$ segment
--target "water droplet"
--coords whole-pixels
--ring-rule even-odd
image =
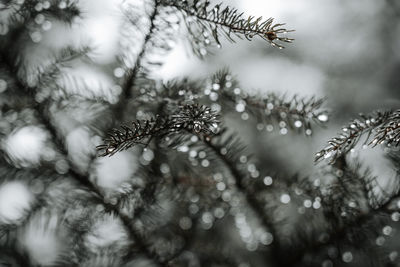
[[[50,7],[50,2],[49,1],[45,1],[44,3],[43,1],[43,8],[45,9],[49,9]]]
[[[224,191],[226,187],[225,183],[223,182],[219,182],[218,184],[217,182],[216,188],[217,186],[217,190],[222,191]]]
[[[376,241],[376,245],[381,246],[384,244],[385,240],[386,239],[382,236],[378,236],[380,237],[377,237]]]
[[[179,225],[183,230],[187,230],[191,228],[192,226],[192,220],[188,217],[182,217],[179,221]]]
[[[143,159],[149,162],[153,160],[154,158],[154,152],[150,149],[146,149],[148,150],[144,151],[142,155]]]
[[[313,208],[315,209],[319,209],[321,207],[321,203],[318,201],[314,201],[313,204]]]
[[[214,219],[213,215],[209,212],[204,212],[202,216],[202,221],[207,224],[210,223],[212,223]]]
[[[326,260],[322,263],[322,267],[333,267],[333,264],[331,260]]]
[[[218,93],[214,92],[211,92],[209,98],[210,96],[210,100],[213,101],[217,101],[219,96]]]
[[[259,129],[259,131],[263,130],[264,126],[264,124],[260,123],[258,123],[256,127],[258,131]]]
[[[287,204],[289,203],[291,199],[289,195],[285,193],[286,194],[282,194],[280,198],[280,200],[283,204]]]
[[[353,260],[353,256],[351,252],[347,251],[349,252],[344,252],[342,255],[342,260],[347,263],[351,262]]]
[[[203,159],[205,160],[202,160],[201,164],[203,167],[207,167],[211,164],[210,163],[207,159]]]
[[[34,43],[39,43],[42,39],[42,34],[38,31],[34,31],[36,32],[32,32],[30,35],[31,39]]]
[[[36,19],[34,19],[37,24],[42,24],[44,22],[45,18],[46,17],[42,14],[38,14],[35,18]]]
[[[393,251],[389,254],[389,258],[392,262],[395,261],[398,256],[398,252],[397,251]]]
[[[304,207],[309,208],[312,206],[312,201],[308,199],[303,201],[305,202],[303,203]]]
[[[51,21],[47,20],[45,21],[44,21],[42,25],[42,29],[45,31],[47,31],[51,29],[52,25]]]
[[[324,122],[328,121],[328,115],[326,114],[321,114],[318,116],[318,120],[322,122]]]
[[[392,221],[396,221],[395,222],[399,221],[400,217],[400,213],[396,211],[397,212],[393,212],[391,216]]]
[[[268,132],[272,132],[274,128],[273,125],[268,125],[267,124],[266,129]]]
[[[273,241],[273,235],[271,233],[267,232],[266,232],[262,234],[261,234],[260,238],[260,242],[264,245],[270,245]]]
[[[202,56],[205,56],[207,54],[207,50],[205,48],[201,48],[200,51],[199,51]]]
[[[388,225],[387,225],[383,227],[382,231],[384,235],[390,235],[392,232],[392,227]]]
[[[123,69],[119,67],[117,68],[115,68],[114,71],[114,76],[118,78],[124,77],[123,76],[125,72],[124,69]]]
[[[223,208],[217,207],[214,211],[214,216],[219,219],[223,218],[225,214],[225,210],[224,212]]]
[[[41,3],[37,3],[34,8],[35,8],[36,11],[40,12],[43,8],[43,4]]]
[[[214,83],[212,86],[213,90],[219,90],[220,89],[220,85],[218,83]]]
[[[272,177],[268,176],[267,176],[265,177],[264,177],[263,181],[266,186],[268,186],[272,185],[273,181]]]
[[[297,128],[298,128],[302,127],[303,123],[301,122],[303,121],[297,120],[294,122],[294,126]]]
[[[245,109],[245,105],[241,102],[242,103],[238,103],[235,108],[237,112],[243,112]]]

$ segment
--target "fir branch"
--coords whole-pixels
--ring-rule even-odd
[[[114,214],[118,216],[127,230],[130,236],[131,240],[134,240],[134,247],[138,249],[145,255],[150,259],[154,260],[159,266],[166,266],[157,258],[159,257],[149,250],[146,243],[143,238],[134,228],[131,218],[130,218],[122,213],[120,211],[117,207],[104,201],[105,198],[101,191],[91,182],[86,177],[81,175],[75,171],[69,168],[69,173],[71,177],[82,185],[95,195],[96,197],[105,208],[106,211]],[[56,131],[51,123],[47,121],[47,117],[39,109],[39,115],[40,113],[46,128],[50,131],[53,138],[53,142],[62,150],[64,155],[67,155],[67,152],[64,146],[61,142],[57,137]]]
[[[155,21],[156,16],[157,18],[158,10],[158,5],[157,0],[154,4],[153,10],[151,14],[149,19],[150,21],[150,26],[144,38],[144,40],[140,52],[137,57],[134,65],[133,68],[128,71],[123,87],[122,101],[125,101],[122,107],[125,107],[127,101],[131,96],[131,90],[134,85],[136,79],[140,69],[142,60],[146,53],[146,49],[147,45],[151,38],[156,28]],[[123,108],[119,107],[120,112],[122,112]],[[132,21],[133,25],[135,22]],[[128,13],[127,16],[129,16]]]
[[[341,133],[338,136],[334,137],[328,141],[329,145],[320,151],[315,156],[315,162],[320,161],[323,159],[329,159],[329,163],[334,163],[340,156],[344,155],[356,146],[356,145],[365,134],[366,136],[365,140],[362,144],[367,145],[371,145],[374,147],[379,144],[384,144],[398,146],[400,142],[400,110],[388,111],[384,112],[376,111],[370,115],[364,116],[366,115],[361,114],[359,119],[352,120],[348,125],[343,128]]]
[[[311,124],[315,123],[321,125],[328,121],[328,114],[327,110],[321,108],[325,99],[318,99],[314,97],[306,98],[300,98],[295,95],[290,98],[284,96],[279,96],[271,92],[265,97],[258,95],[251,95],[241,90],[238,83],[227,70],[223,70],[216,73],[213,77],[212,91],[219,94],[222,98],[220,102],[223,107],[229,106],[240,113],[244,112],[248,112],[255,117],[258,123],[267,124],[267,130],[273,129],[273,124],[278,124],[283,134],[287,128],[303,130],[307,136],[312,134]]]
[[[72,0],[52,0],[44,2],[43,1],[33,0],[19,1],[11,0],[1,4],[0,10],[4,15],[0,24],[0,28],[5,34],[11,28],[12,30],[21,26],[24,27],[28,24],[27,21],[35,19],[36,23],[40,25],[47,19],[52,18],[62,21],[68,24],[72,24],[74,18],[82,14],[76,5],[76,1]]]
[[[137,144],[148,145],[153,137],[163,137],[169,134],[176,134],[183,133],[187,131],[198,134],[202,133],[211,134],[216,130],[218,123],[217,119],[218,115],[209,108],[205,106],[201,106],[197,104],[188,104],[178,108],[175,112],[170,115],[165,116],[159,115],[149,120],[143,121],[136,121],[132,122],[132,127],[122,126],[122,130],[114,129],[104,141],[104,144],[97,146],[97,150],[101,151],[101,156],[111,156],[117,152],[127,149]]]
[[[308,195],[314,198],[320,202],[322,211],[324,216],[326,239],[321,240],[320,236],[315,236],[311,238],[301,239],[302,245],[298,247],[292,257],[287,259],[286,266],[294,266],[308,253],[317,254],[329,244],[349,244],[359,246],[361,241],[365,241],[369,242],[368,236],[371,234],[378,234],[377,229],[381,229],[382,224],[375,219],[386,212],[383,206],[373,208],[368,201],[370,197],[369,190],[369,185],[371,178],[368,172],[361,174],[357,173],[360,167],[357,163],[355,166],[349,167],[344,157],[340,157],[333,166],[329,165],[319,169],[320,173],[317,176],[333,178],[327,185],[321,185],[314,180],[292,181]],[[298,231],[302,231],[302,227],[298,227]]]
[[[223,127],[218,134],[212,137],[208,136],[204,136],[202,140],[205,145],[215,153],[219,159],[223,162],[230,172],[235,181],[237,189],[242,193],[250,207],[252,208],[264,227],[274,234],[278,233],[277,232],[273,223],[269,218],[264,209],[263,205],[259,202],[254,193],[249,190],[251,189],[247,185],[251,179],[250,173],[246,167],[248,165],[243,164],[240,159],[246,146],[243,144],[238,136],[234,134],[228,134],[228,129]],[[278,240],[274,239],[273,253],[277,266],[281,263],[279,252],[280,245]]]
[[[158,259],[158,255],[149,250],[147,245],[143,238],[136,230],[130,218],[122,213],[120,211],[117,207],[111,204],[104,202],[105,198],[103,194],[86,176],[82,175],[74,170],[70,168],[67,174],[82,185],[86,189],[93,193],[100,203],[104,206],[106,211],[110,212],[118,216],[121,220],[128,231],[131,240],[135,240],[134,246],[145,255],[150,259],[154,260],[158,266],[167,266]],[[49,132],[53,143],[55,144],[62,154],[66,157],[68,153],[62,141],[58,136],[57,132],[55,128],[51,122],[47,112],[46,111],[47,103],[41,103],[40,105],[32,100],[32,104],[38,116],[38,120],[40,124],[44,125]],[[14,77],[15,82],[18,90],[27,90],[25,86],[17,79],[19,78]]]
[[[163,84],[161,88],[154,84],[148,89],[143,92],[137,94],[134,101],[141,105],[145,105],[150,101],[167,101],[171,103],[182,103],[194,101],[198,101],[206,104],[212,107],[218,107],[213,110],[221,110],[221,113],[227,113],[237,112],[243,116],[249,115],[256,120],[258,129],[266,129],[271,132],[277,124],[280,129],[281,133],[286,133],[288,129],[293,129],[298,131],[302,131],[307,135],[311,135],[313,131],[311,125],[316,124],[322,126],[327,122],[329,118],[327,110],[323,108],[324,99],[320,99],[315,97],[305,98],[294,96],[289,98],[284,95],[281,96],[271,93],[266,96],[259,94],[251,95],[239,87],[241,86],[226,68],[214,74],[210,79],[205,80],[192,81],[187,78],[180,80],[173,80]],[[146,88],[144,84],[141,88]]]
[[[251,40],[255,35],[281,49],[285,47],[276,41],[291,43],[294,39],[282,36],[288,32],[294,31],[283,28],[284,24],[273,24],[273,18],[263,20],[262,17],[256,18],[252,16],[246,17],[236,9],[228,6],[223,8],[220,3],[212,7],[209,0],[178,1],[174,0],[157,0],[161,5],[174,7],[184,15],[185,21],[189,32],[195,39],[200,38],[198,35],[206,32],[210,33],[218,44],[220,44],[219,37],[222,33],[229,41],[234,41],[232,34],[240,38],[244,36],[247,40]],[[194,18],[195,25],[191,22]]]

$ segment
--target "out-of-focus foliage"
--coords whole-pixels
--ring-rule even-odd
[[[0,0],[0,265],[25,266],[397,266],[398,258],[399,187],[398,110],[356,119],[317,156],[322,162],[313,166],[313,155],[344,121],[352,118],[360,111],[395,108],[398,101],[389,103],[383,99],[397,99],[396,86],[399,54],[396,48],[399,23],[395,1],[378,2],[369,0],[362,4],[309,1],[288,2],[252,0],[217,3],[213,1],[127,0]],[[192,51],[205,61],[186,54],[181,40],[189,40]],[[272,19],[261,19],[261,15],[273,16],[288,23],[290,31]],[[284,50],[272,48],[292,41],[297,39]],[[224,47],[220,50],[213,49],[212,40]],[[253,40],[249,42],[228,43],[241,38]],[[364,140],[373,146],[361,148]],[[322,158],[332,159],[329,165]],[[132,127],[121,126],[132,122]]]

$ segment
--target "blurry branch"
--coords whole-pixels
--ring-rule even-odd
[[[393,165],[393,167],[396,171],[396,176],[392,180],[387,182],[389,183],[384,187],[390,190],[388,192],[379,187],[382,195],[377,201],[378,205],[380,205],[383,210],[390,211],[400,211],[399,202],[400,204],[400,182],[399,178],[400,170],[400,155],[399,151],[390,151],[387,157]]]
[[[60,73],[62,67],[68,66],[66,64],[76,59],[81,59],[90,60],[88,54],[93,50],[89,46],[85,46],[78,49],[71,47],[67,47],[62,49],[54,56],[54,60],[50,63],[48,63],[48,67],[43,70],[39,71],[38,80],[38,84],[42,87],[55,84],[54,82]]]
[[[236,9],[228,6],[223,8],[220,3],[212,7],[209,0],[178,1],[176,0],[157,0],[161,5],[174,7],[182,13],[188,30],[194,40],[201,40],[200,34],[205,35],[205,32],[210,33],[217,43],[220,44],[219,37],[222,33],[229,41],[234,41],[232,34],[240,38],[244,37],[250,41],[255,35],[269,42],[274,47],[285,48],[276,41],[291,43],[294,39],[286,37],[283,35],[294,30],[283,29],[284,24],[273,24],[273,18],[263,20],[262,17],[256,18],[252,16],[246,17]]]
[[[270,124],[277,122],[280,128],[303,129],[306,135],[312,135],[311,123],[322,124],[328,122],[328,110],[322,109],[323,99],[316,99],[315,97],[307,98],[299,98],[295,95],[290,98],[284,96],[278,96],[273,93],[269,93],[266,97],[258,95],[251,95],[240,89],[237,82],[226,69],[216,73],[212,79],[213,83],[212,87],[216,88],[215,92],[219,93],[221,97],[221,103],[223,107],[230,106],[238,112],[243,112],[247,111],[256,118],[259,123]]]
[[[117,207],[117,206],[107,203],[104,200],[105,198],[101,191],[85,176],[83,176],[72,169],[69,169],[69,173],[73,179],[79,182],[91,192],[95,194],[97,198],[100,202],[104,206],[106,210],[116,215],[120,218],[128,232],[130,236],[131,240],[134,240],[134,247],[136,247],[145,255],[150,259],[154,260],[159,266],[163,266],[158,259],[158,256],[156,255],[148,249],[146,243],[143,239],[141,235],[134,229],[134,225],[131,219],[127,216],[121,213]],[[45,114],[44,110],[40,109],[39,107],[43,107],[43,105],[39,105],[37,109],[43,124],[44,124],[51,134],[53,141],[66,157],[67,153],[68,154],[61,140],[57,136],[56,130],[49,120]]]
[[[266,126],[268,131],[272,131],[276,123],[282,131],[289,129],[303,130],[306,135],[312,135],[312,124],[322,125],[328,121],[328,111],[323,108],[324,99],[319,99],[314,97],[306,98],[279,96],[273,93],[264,96],[257,94],[251,95],[241,88],[239,84],[228,70],[222,70],[213,75],[211,79],[204,81],[190,81],[187,79],[170,81],[161,88],[156,88],[156,85],[151,86],[145,93],[135,96],[135,101],[142,104],[145,104],[153,100],[158,102],[165,101],[174,102],[179,104],[188,102],[199,101],[203,101],[212,107],[217,104],[222,113],[228,113],[237,112],[239,116],[247,112],[260,124],[256,126]]]
[[[188,131],[199,134],[200,133],[204,133],[211,134],[216,129],[218,122],[216,113],[211,111],[208,107],[195,104],[191,105],[185,105],[180,107],[172,114],[165,116],[159,115],[149,120],[143,121],[136,121],[132,122],[132,127],[122,126],[122,131],[118,129],[114,129],[104,141],[104,144],[97,146],[97,150],[101,151],[101,156],[110,156],[118,152],[129,148],[137,144],[148,145],[153,137],[163,137],[169,134],[175,134],[184,133]]]
[[[19,252],[19,250],[15,245],[11,248],[7,246],[1,245],[0,246],[0,265],[3,266],[17,266],[32,267],[34,266],[30,260],[28,255],[25,253]]]
[[[334,165],[324,166],[327,168],[321,168],[321,179],[325,179],[328,177],[335,178],[326,185],[320,185],[307,180],[299,183],[301,189],[310,196],[315,198],[321,203],[321,207],[324,215],[326,228],[326,237],[321,239],[321,236],[316,236],[307,240],[301,240],[302,246],[298,247],[295,254],[289,260],[286,266],[297,266],[298,261],[302,259],[306,253],[310,253],[317,255],[330,245],[338,246],[343,245],[349,245],[364,249],[374,245],[370,242],[372,234],[374,239],[381,234],[382,226],[387,225],[387,215],[391,212],[387,208],[387,204],[383,203],[375,205],[375,197],[370,193],[374,186],[370,184],[374,179],[369,172],[359,173],[360,163],[350,167],[343,156],[337,159]],[[302,226],[296,226],[297,231],[302,231]]]
[[[355,119],[342,129],[342,131],[338,136],[334,137],[328,141],[329,145],[320,151],[315,156],[315,161],[319,161],[323,159],[329,159],[330,163],[334,163],[336,159],[350,151],[358,143],[362,136],[366,135],[363,145],[371,145],[374,147],[380,144],[384,144],[397,146],[400,142],[400,110],[388,111],[384,112],[376,111],[370,115],[364,115],[360,114],[360,119]]]
[[[2,23],[0,26],[0,31],[4,26],[7,29],[26,25],[28,20],[35,19],[37,24],[42,24],[47,19],[51,17],[69,24],[73,23],[73,19],[81,14],[76,5],[76,1],[66,0],[46,1],[46,2],[35,0],[31,0],[19,1],[12,0],[8,1],[3,1],[0,10],[4,15]]]
[[[164,266],[155,254],[149,250],[145,242],[140,234],[134,229],[134,225],[131,219],[127,216],[121,213],[117,207],[104,201],[105,199],[102,193],[87,177],[82,175],[71,168],[69,168],[67,175],[70,175],[74,180],[78,182],[84,187],[94,194],[99,201],[104,206],[106,210],[113,213],[119,217],[123,223],[128,232],[130,236],[131,240],[134,240],[134,247],[137,248],[145,255],[150,259],[152,259],[159,266]],[[47,105],[44,103],[39,104],[32,99],[32,105],[37,113],[38,117],[39,123],[45,126],[50,133],[52,141],[63,155],[67,157],[68,153],[62,141],[58,136],[57,132],[54,126],[51,122],[47,110]],[[19,81],[18,77],[14,77],[15,83],[17,88],[21,90],[28,91],[26,87]],[[9,69],[12,69],[11,65],[9,65]],[[6,60],[5,63],[9,63]]]
[[[30,12],[30,17],[34,17],[40,14],[44,14],[45,15],[54,17],[55,19],[63,21],[67,23],[71,23],[75,17],[80,16],[81,12],[76,5],[76,1],[72,0],[61,0],[42,2],[37,0],[31,1],[33,0],[25,0],[20,10],[20,13],[22,16],[23,12]]]
[[[136,78],[141,66],[141,62],[146,53],[146,48],[147,44],[150,40],[156,28],[155,21],[155,19],[158,13],[158,3],[156,2],[155,1],[154,6],[149,18],[150,22],[150,27],[146,33],[145,32],[145,37],[139,54],[138,55],[136,59],[135,64],[132,69],[129,70],[124,84],[123,86],[122,101],[127,102],[127,101],[131,96],[131,90],[134,85],[135,81]],[[118,108],[121,112],[124,109],[120,107]],[[132,24],[135,24],[136,22],[131,20]],[[124,107],[126,105],[119,105],[117,106],[123,106]],[[129,17],[129,14],[126,15]],[[116,114],[119,115],[121,114]]]
[[[212,137],[205,135],[202,139],[205,146],[212,150],[219,159],[223,162],[230,172],[235,181],[236,187],[244,196],[251,208],[252,208],[264,227],[270,231],[275,236],[276,232],[274,224],[265,211],[262,204],[257,200],[256,195],[252,192],[248,186],[251,179],[247,166],[241,159],[246,146],[242,142],[238,136],[234,134],[229,134],[227,128],[223,127],[218,134]],[[273,247],[275,257],[274,258],[277,264],[280,263],[280,255],[278,254],[279,248],[279,242],[275,239]]]

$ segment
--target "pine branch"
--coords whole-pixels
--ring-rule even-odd
[[[312,123],[322,125],[328,121],[328,112],[321,108],[324,100],[313,97],[309,98],[299,98],[295,95],[289,99],[284,96],[278,96],[274,93],[270,93],[265,97],[258,95],[251,95],[241,90],[238,83],[227,70],[223,70],[216,73],[212,79],[213,83],[211,87],[212,91],[220,95],[221,100],[219,101],[223,108],[226,106],[230,107],[239,113],[248,112],[262,125],[267,124],[267,131],[273,130],[273,124],[278,124],[282,134],[286,133],[288,128],[292,129],[303,130],[306,135],[312,135]]]
[[[235,111],[244,118],[254,118],[258,124],[256,128],[272,131],[276,124],[282,134],[286,134],[290,128],[301,132],[302,131],[307,135],[311,135],[313,131],[311,125],[315,124],[323,126],[328,120],[328,111],[322,107],[324,100],[313,97],[307,98],[302,98],[295,96],[289,98],[271,93],[266,96],[258,94],[251,95],[241,88],[239,84],[227,69],[218,72],[212,76],[210,80],[205,80],[192,81],[187,78],[180,80],[172,80],[159,87],[154,82],[145,92],[135,95],[134,101],[141,105],[145,105],[152,101],[160,102],[167,101],[170,103],[184,103],[196,101],[204,103],[223,113],[230,114]],[[142,87],[146,88],[144,83]]]
[[[245,147],[238,136],[233,134],[227,135],[223,141],[223,135],[229,130],[226,128],[222,128],[220,132],[213,137],[205,136],[201,139],[205,145],[212,150],[225,165],[227,167],[235,181],[236,187],[243,195],[252,209],[260,220],[263,226],[275,235],[277,232],[273,223],[268,217],[261,203],[257,199],[255,194],[249,190],[247,185],[251,179],[250,175],[248,170],[240,167],[244,165],[240,159],[241,156]],[[281,262],[279,249],[280,245],[278,240],[274,239],[274,244],[272,248],[273,252],[271,254],[276,256],[272,259],[276,260],[277,267]]]
[[[93,183],[89,181],[87,177],[82,175],[74,170],[70,168],[68,171],[67,175],[71,176],[75,181],[79,182],[82,186],[86,188],[96,196],[96,197],[105,208],[106,210],[115,214],[119,217],[128,231],[131,239],[135,241],[135,246],[145,255],[150,259],[154,260],[158,266],[166,266],[157,258],[159,257],[148,249],[146,243],[137,231],[135,230],[130,218],[123,214],[118,210],[116,206],[110,204],[105,202],[104,199],[105,199],[102,193]],[[47,103],[43,103],[39,104],[31,100],[35,103],[32,104],[38,116],[39,123],[45,126],[50,133],[51,138],[53,142],[64,156],[66,157],[68,154],[64,145],[61,139],[59,138],[56,130],[49,118],[46,111]],[[21,90],[28,91],[24,85],[15,77],[14,78],[17,89]]]
[[[80,11],[77,7],[75,1],[67,0],[39,1],[37,0],[21,1],[9,0],[2,4],[0,10],[4,15],[0,24],[0,29],[5,35],[10,29],[13,30],[21,26],[24,27],[28,21],[34,19],[36,24],[45,28],[48,26],[42,26],[43,23],[47,23],[45,19],[55,18],[68,24],[72,23],[74,18],[81,15]]]
[[[156,28],[155,19],[158,13],[158,5],[157,0],[154,4],[154,6],[149,18],[150,22],[150,26],[148,31],[145,36],[140,52],[137,57],[133,68],[128,71],[125,82],[123,86],[123,92],[121,98],[123,102],[122,107],[125,107],[126,103],[131,97],[131,90],[134,85],[136,79],[140,69],[142,60],[146,53],[146,47],[152,36]],[[122,112],[123,108],[119,107]],[[129,14],[126,15],[129,16]]]
[[[187,131],[198,134],[202,133],[211,134],[215,131],[218,124],[217,115],[216,113],[211,111],[209,107],[194,104],[192,105],[186,105],[182,106],[172,114],[168,116],[157,116],[149,120],[143,121],[136,121],[132,122],[132,127],[122,126],[122,130],[114,129],[104,141],[104,144],[97,146],[97,149],[101,152],[101,156],[111,156],[117,152],[125,150],[137,144],[148,145],[153,137],[163,137],[169,134],[177,134],[184,133]]]
[[[400,110],[388,111],[384,112],[376,111],[370,115],[367,116],[360,114],[360,118],[352,121],[342,129],[342,132],[337,136],[328,141],[329,145],[320,151],[315,156],[315,162],[320,161],[323,159],[329,159],[329,163],[334,163],[340,156],[344,155],[354,148],[363,136],[366,135],[365,141],[362,143],[365,145],[371,145],[374,147],[380,144],[384,144],[398,146],[400,142]]]
[[[281,49],[285,47],[276,41],[291,43],[294,39],[282,36],[292,30],[283,29],[284,24],[273,24],[273,18],[263,20],[262,17],[256,18],[252,16],[246,17],[236,9],[228,6],[223,8],[220,3],[212,7],[209,0],[180,1],[172,0],[157,0],[161,5],[174,7],[184,15],[185,21],[189,32],[195,40],[199,40],[202,33],[206,32],[210,33],[218,44],[220,44],[219,37],[222,33],[229,41],[234,41],[232,34],[240,38],[244,36],[247,40],[251,40],[255,35]]]
[[[145,255],[150,259],[154,260],[160,266],[166,266],[157,258],[159,257],[149,250],[146,243],[140,235],[134,228],[131,218],[121,213],[117,207],[104,201],[105,198],[101,191],[85,177],[76,172],[72,169],[69,169],[69,173],[74,180],[78,181],[82,186],[86,187],[89,191],[94,193],[97,197],[100,202],[105,208],[106,211],[113,213],[119,217],[126,228],[127,229],[131,239],[135,242],[134,246]],[[64,155],[67,155],[67,151],[66,151],[64,146],[58,138],[56,138],[57,134],[52,124],[46,120],[47,116],[39,110],[39,114],[40,114],[44,124],[48,130],[52,133],[53,141],[62,150]]]
[[[370,184],[371,178],[368,172],[362,174],[358,173],[360,166],[359,164],[349,167],[344,157],[340,157],[334,165],[324,166],[327,168],[321,168],[319,175],[324,178],[328,176],[331,181],[326,185],[320,185],[308,180],[299,183],[294,181],[306,193],[316,199],[318,198],[324,215],[326,228],[325,232],[327,235],[325,239],[316,236],[308,240],[301,240],[302,244],[287,262],[287,266],[297,266],[297,263],[307,254],[319,255],[325,248],[331,244],[339,245],[344,244],[352,246],[365,248],[371,246],[371,234],[375,238],[381,233],[380,231],[387,222],[381,220],[382,217],[387,217],[388,210],[384,203],[374,207],[370,204],[371,196],[370,192],[371,188]],[[298,231],[302,231],[302,227],[297,227]]]

